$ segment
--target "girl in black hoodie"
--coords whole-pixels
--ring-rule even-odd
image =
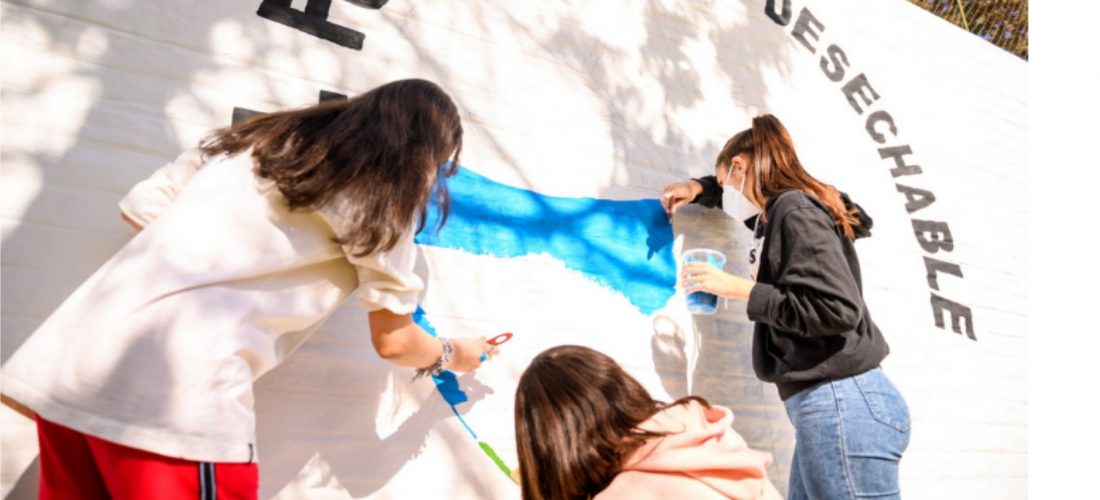
[[[753,367],[759,379],[775,383],[796,431],[796,446],[792,462],[788,499],[814,498],[899,497],[898,464],[909,440],[910,418],[905,401],[878,366],[890,350],[863,301],[860,269],[853,243],[856,238],[870,235],[871,219],[844,194],[812,177],[801,165],[785,127],[773,115],[755,117],[750,128],[731,137],[717,157],[715,175],[668,185],[660,200],[670,215],[688,202],[719,207],[755,231],[756,244],[750,255],[754,280],[732,275],[704,262],[684,265],[682,281],[686,293],[704,291],[728,298],[747,301],[747,316],[756,323],[753,344]]]

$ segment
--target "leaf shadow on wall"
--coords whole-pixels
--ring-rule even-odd
[[[296,497],[308,497],[308,487],[337,486],[353,498],[367,497],[379,490],[410,461],[423,452],[426,438],[432,429],[445,435],[465,433],[456,425],[438,426],[441,421],[455,417],[429,381],[421,380],[410,384],[412,369],[392,366],[380,359],[362,339],[370,337],[365,322],[361,332],[326,330],[317,332],[306,346],[280,367],[257,382],[258,441],[263,477],[259,498],[270,498],[281,493]],[[458,377],[458,383],[470,401],[456,406],[461,415],[493,391],[469,373]],[[395,422],[395,426],[384,436],[378,426],[379,420]],[[343,361],[350,355],[363,361],[353,366]],[[345,311],[354,321],[362,316],[358,311]],[[404,410],[401,415],[395,413],[399,408]]]
[[[232,107],[239,104],[265,111],[291,107],[277,97],[288,94],[288,83],[273,73],[264,55],[278,50],[283,61],[308,61],[308,44],[274,45],[270,31],[287,32],[255,16],[257,2],[210,4],[186,22],[165,15],[162,6],[146,4],[117,9],[98,1],[57,7],[57,12],[4,3],[5,46],[48,47],[75,62],[63,72],[50,73],[52,66],[32,66],[25,84],[4,86],[4,101],[34,103],[53,109],[66,104],[73,112],[56,122],[5,120],[5,133],[16,125],[25,125],[23,137],[48,137],[56,140],[7,141],[2,152],[6,183],[13,165],[42,183],[29,198],[15,228],[5,227],[3,242],[3,360],[12,354],[51,312],[92,273],[128,242],[135,233],[120,220],[117,202],[133,185],[195,143],[197,135],[179,131],[181,127],[212,129],[228,125]],[[411,370],[394,369],[374,355],[365,318],[357,310],[358,318],[343,333],[323,330],[300,351],[256,384],[259,449],[264,456],[260,474],[263,497],[275,495],[311,462],[303,450],[315,451],[334,479],[356,497],[373,493],[419,452],[430,428],[441,419],[453,416],[448,406],[424,403],[385,438],[379,435],[382,381],[411,375]],[[234,83],[254,85],[254,96],[243,97],[232,85],[221,86],[209,76],[234,67],[215,43],[214,29],[227,27],[222,21],[237,22],[241,38],[252,42],[257,61],[248,75],[234,74]],[[17,454],[4,439],[5,475],[18,478],[6,498],[34,498],[39,481],[38,460],[18,464],[22,471],[7,470]],[[345,341],[344,352],[356,354],[363,365],[313,363],[310,354]],[[492,391],[466,376],[459,379],[471,400],[462,411]],[[310,105],[317,94],[316,82],[301,82],[302,105]],[[193,105],[194,114],[182,117],[170,111],[183,98]],[[86,103],[64,86],[75,82],[90,87]],[[439,398],[429,383],[421,383],[420,403]],[[142,19],[132,32],[115,29],[119,19]],[[321,382],[304,394],[282,389]],[[20,39],[24,32],[48,37],[48,42]],[[277,69],[302,76],[309,72],[303,67]],[[69,117],[74,124],[71,130],[58,130]],[[333,82],[349,80],[340,72]],[[62,150],[56,144],[72,139]],[[110,387],[126,381],[111,379]]]
[[[169,125],[180,120],[168,115],[169,104],[178,96],[194,94],[189,78],[222,68],[213,58],[193,57],[192,51],[206,54],[219,49],[210,42],[213,23],[190,27],[192,44],[181,53],[188,57],[173,57],[174,83],[133,77],[135,52],[152,59],[182,54],[154,42],[134,49],[134,37],[110,36],[101,56],[72,74],[96,82],[101,90],[76,134],[78,142],[60,154],[21,151],[5,143],[3,164],[14,159],[38,166],[46,187],[28,204],[22,224],[4,234],[4,356],[7,356],[71,291],[131,237],[118,218],[115,203],[132,184],[178,154],[182,139]],[[676,112],[703,106],[703,79],[683,46],[696,41],[710,41],[719,49],[715,59],[722,78],[732,82],[729,98],[746,109],[761,108],[768,102],[763,72],[788,73],[787,38],[753,36],[760,11],[744,21],[713,27],[708,36],[692,27],[710,24],[708,10],[722,8],[721,1],[670,7],[648,1],[644,13],[645,39],[637,47],[616,47],[604,42],[603,34],[578,16],[568,17],[550,34],[507,12],[507,4],[418,4],[418,8],[472,9],[479,22],[504,19],[568,67],[579,68],[585,89],[603,103],[608,141],[613,144],[619,177],[602,181],[601,196],[621,199],[626,189],[658,196],[664,182],[709,173],[714,156],[725,138],[745,125],[735,123],[698,136],[686,130]],[[415,392],[411,405],[421,407],[383,439],[375,423],[386,404],[378,393],[386,388],[381,381],[404,376],[372,355],[363,316],[352,314],[362,333],[356,338],[326,326],[286,362],[256,383],[260,453],[263,456],[261,496],[272,496],[299,477],[314,458],[309,449],[328,467],[328,475],[356,497],[376,491],[418,453],[429,429],[451,412],[434,392]],[[747,351],[740,340],[709,350],[715,338],[728,333],[744,338],[744,326],[733,321],[696,322],[703,340],[703,354],[693,375],[697,394],[734,408],[750,401],[730,389],[753,385],[728,383],[752,373],[744,360],[729,362]],[[479,127],[479,134],[522,178],[526,170],[545,166],[506,145],[488,128]],[[271,36],[254,13],[257,2],[216,8],[227,10],[226,18],[245,21],[246,33],[264,53],[264,36]],[[447,59],[423,50],[414,51],[425,73],[446,88],[459,77]],[[84,33],[62,23],[42,27],[52,42],[76,52]],[[362,358],[362,366],[328,365],[314,350],[339,349]],[[661,89],[665,110],[656,118],[643,118],[636,112],[652,103],[652,96],[641,89],[654,86]],[[5,100],[44,93],[45,83],[5,90]],[[453,473],[464,477],[477,477],[486,467],[457,459],[460,468]],[[229,109],[209,109],[206,126],[224,126]],[[779,486],[785,484],[787,460],[775,452],[779,473],[768,471]],[[446,434],[444,439],[457,454],[467,449],[465,436]],[[164,32],[172,32],[177,21],[158,14],[155,4],[147,17],[165,22]],[[5,10],[5,23],[37,23],[32,17],[18,20],[18,9]],[[752,446],[768,450],[750,429],[740,429]],[[623,65],[635,54],[641,54],[640,73]],[[73,196],[74,188],[92,185],[96,194]],[[282,54],[284,60],[307,60],[308,52]],[[674,338],[654,349],[684,349]],[[70,249],[59,259],[41,247]],[[259,79],[277,96],[280,82]],[[485,80],[486,93],[508,81]],[[462,381],[482,398],[476,378]],[[27,468],[19,484],[37,483]],[[733,370],[711,380],[703,376],[717,370]],[[307,66],[280,70],[303,76]],[[410,30],[402,30],[414,46],[418,41]],[[741,416],[734,426],[754,423]],[[86,9],[108,9],[92,2]],[[94,172],[92,180],[75,174]],[[544,207],[548,216],[564,216]],[[762,1],[748,8],[762,11]]]
[[[180,139],[166,110],[174,99],[189,93],[189,76],[216,68],[212,59],[195,56],[209,37],[209,26],[194,25],[193,46],[182,47],[155,36],[145,40],[112,28],[108,19],[126,17],[126,11],[105,6],[100,2],[77,2],[45,8],[5,2],[3,14],[5,52],[24,56],[5,59],[4,98],[5,102],[3,163],[5,184],[18,188],[21,200],[9,200],[19,213],[5,214],[17,223],[5,226],[2,249],[3,341],[3,361],[7,360],[54,309],[104,262],[120,249],[135,233],[120,220],[117,201],[132,185],[180,154]],[[13,448],[9,432],[33,432],[33,423],[20,422],[20,428],[5,428],[3,446],[5,476],[18,478],[6,498],[34,498],[39,480],[38,460],[18,464],[22,472],[13,471],[14,460],[33,451]],[[140,30],[177,33],[176,20],[151,11]],[[151,60],[172,60],[173,76],[138,70]]]
[[[584,181],[603,184],[599,196],[617,199],[650,195],[657,198],[666,182],[713,173],[713,159],[728,136],[748,126],[752,114],[767,109],[769,96],[765,78],[791,76],[791,39],[763,14],[764,2],[748,2],[745,16],[715,14],[736,7],[717,1],[670,5],[660,2],[645,2],[642,20],[645,34],[637,46],[630,47],[607,40],[607,35],[581,14],[568,13],[569,7],[557,7],[556,25],[513,14],[505,4],[439,5],[431,8],[450,9],[449,16],[461,17],[471,10],[485,33],[493,32],[494,24],[503,21],[514,35],[534,43],[548,57],[577,72],[585,90],[600,103],[608,140],[613,145],[616,176]],[[753,447],[771,452],[776,459],[768,473],[781,490],[785,489],[794,438],[777,397],[768,397],[775,389],[755,379],[751,366],[751,325],[735,305],[711,319],[698,320],[693,327],[701,335],[701,356],[691,376],[696,393],[718,404],[729,406],[739,415],[735,425]],[[531,156],[476,120],[467,126],[533,190],[537,183],[526,173],[553,167],[543,159]],[[685,365],[683,325],[648,338],[656,366],[674,367],[661,371],[662,383],[671,393],[686,385],[685,372],[675,373],[675,367]],[[417,46],[417,32],[408,26],[403,30],[423,66],[444,85],[460,76],[446,58]],[[714,98],[732,103],[730,110],[708,110],[703,116],[742,115],[743,121],[731,119],[700,136],[681,113],[704,108]],[[702,235],[723,233],[724,221],[706,218],[689,228],[676,230],[677,234]],[[485,75],[482,92],[491,96],[494,89],[509,84],[507,70]],[[712,61],[702,61],[688,47],[693,44],[709,44],[715,48]],[[726,84],[724,96],[707,95],[703,89],[716,77]],[[696,62],[711,65],[717,74],[701,74]],[[656,97],[664,104],[658,114],[647,113]],[[533,134],[534,140],[553,140],[552,130],[547,134]],[[691,219],[693,211],[685,210],[682,219]],[[631,22],[630,13],[623,13],[622,22]],[[640,57],[640,67],[632,65]]]

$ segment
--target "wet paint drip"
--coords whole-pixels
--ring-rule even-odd
[[[468,401],[468,396],[459,388],[457,379],[453,372],[445,371],[438,376],[432,376],[437,389],[443,398],[448,404],[456,417],[474,439],[477,440],[478,436],[459,413],[456,408],[456,405]]]
[[[511,475],[511,470],[488,443],[479,440],[478,436],[458,411],[455,405],[469,401],[469,397],[459,386],[456,375],[450,371],[445,371],[438,376],[433,376],[432,378],[438,391],[459,421],[484,452],[510,480],[515,481]],[[414,321],[427,332],[434,337],[438,336],[434,327],[428,319],[424,310],[419,305],[413,315]]]

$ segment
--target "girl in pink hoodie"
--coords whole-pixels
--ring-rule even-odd
[[[710,405],[702,398],[689,396],[667,405],[653,400],[641,384],[622,369],[613,359],[593,349],[569,345],[552,348],[538,355],[521,376],[516,394],[515,421],[519,463],[519,480],[524,500],[594,498],[598,500],[663,498],[720,499],[782,499],[765,474],[771,460],[770,454],[750,449],[742,437],[731,428],[733,416],[728,408]]]

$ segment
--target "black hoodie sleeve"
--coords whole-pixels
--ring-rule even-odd
[[[834,335],[855,329],[862,317],[862,302],[860,290],[846,257],[832,217],[819,207],[805,205],[793,208],[778,220],[770,222],[780,226],[768,232],[768,259],[781,259],[773,284],[757,282],[751,291],[747,306],[748,317],[753,321],[767,324],[779,330],[805,336],[819,336]]]
[[[711,208],[717,207],[721,209],[722,203],[722,199],[723,189],[716,179],[716,176],[711,175],[693,179],[701,184],[703,188],[702,193],[697,196],[692,202]]]

